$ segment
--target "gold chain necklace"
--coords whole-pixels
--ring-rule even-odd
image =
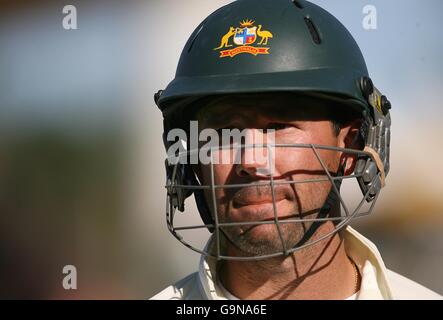
[[[354,269],[354,275],[355,281],[354,290],[354,294],[359,291],[359,280],[360,276],[358,268],[355,262],[348,256],[348,258],[350,261]]]

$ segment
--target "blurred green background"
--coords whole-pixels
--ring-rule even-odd
[[[164,151],[161,140],[162,118],[153,101],[153,93],[165,87],[173,77],[181,50],[192,31],[211,12],[230,1],[226,0],[90,1],[1,1],[0,7],[0,298],[72,299],[123,298],[145,299],[197,269],[199,256],[181,245],[168,233],[165,222]],[[443,40],[441,36],[443,4],[440,0],[372,1],[314,0],[341,20],[354,36],[362,49],[372,78],[393,103],[392,163],[387,185],[372,216],[352,224],[377,244],[388,267],[438,292],[443,294],[443,176],[441,172],[443,120],[440,95],[443,90]],[[368,4],[376,5],[379,29],[370,31],[362,29],[363,7]],[[78,272],[78,290],[67,290],[62,287],[63,265],[75,265]],[[76,5],[79,30],[62,29],[63,5]],[[192,200],[187,202],[189,221],[199,221]],[[195,241],[204,242],[200,235]]]

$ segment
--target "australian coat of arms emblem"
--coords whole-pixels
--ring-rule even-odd
[[[220,54],[219,58],[228,57],[234,58],[233,57],[241,53],[246,53],[254,55],[265,54],[269,54],[269,47],[262,47],[268,44],[268,40],[274,36],[270,31],[263,30],[261,25],[254,26],[255,21],[249,20],[247,19],[240,22],[240,27],[230,27],[228,32],[222,37],[219,47],[213,49],[215,50],[219,50]],[[257,38],[261,38],[255,47],[253,44],[257,41]],[[226,49],[231,47],[235,47],[233,49]]]

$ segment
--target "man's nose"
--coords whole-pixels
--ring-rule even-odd
[[[243,177],[259,177],[268,178],[273,172],[272,168],[273,166],[272,148],[268,146],[271,143],[269,138],[266,133],[259,129],[247,129],[245,135],[245,145],[240,146],[240,162],[236,164],[235,171],[238,176]]]

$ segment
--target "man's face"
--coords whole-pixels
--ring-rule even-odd
[[[205,190],[205,197],[213,215],[218,214],[219,222],[235,222],[274,221],[274,214],[270,171],[275,182],[301,181],[307,179],[324,179],[328,176],[311,148],[277,147],[272,150],[271,163],[268,161],[269,151],[261,147],[245,148],[213,152],[214,159],[222,159],[221,153],[229,152],[240,157],[241,161],[229,161],[213,165],[214,185],[251,184],[251,186],[236,188],[219,188],[215,189],[217,212],[214,212],[211,190]],[[262,97],[258,99],[240,98],[226,100],[210,105],[198,113],[199,128],[232,129],[246,130],[247,143],[303,144],[312,144],[339,147],[345,147],[346,133],[341,130],[338,136],[333,129],[332,122],[327,118],[326,106],[312,103],[302,99],[292,100],[286,98]],[[323,182],[288,184],[278,184],[274,186],[275,206],[279,220],[315,218],[323,206],[332,186],[328,180]],[[283,251],[276,224],[262,224],[222,227],[223,232],[235,249],[250,255],[264,255]],[[292,248],[301,240],[313,222],[302,223],[281,223],[280,229],[287,248]],[[316,150],[331,174],[336,173],[344,160],[342,153],[328,150]],[[197,170],[200,181],[204,184],[211,184],[211,165],[200,165]],[[273,141],[265,129],[274,129]],[[253,183],[268,183],[261,186],[254,186]],[[260,160],[256,155],[265,155]]]

